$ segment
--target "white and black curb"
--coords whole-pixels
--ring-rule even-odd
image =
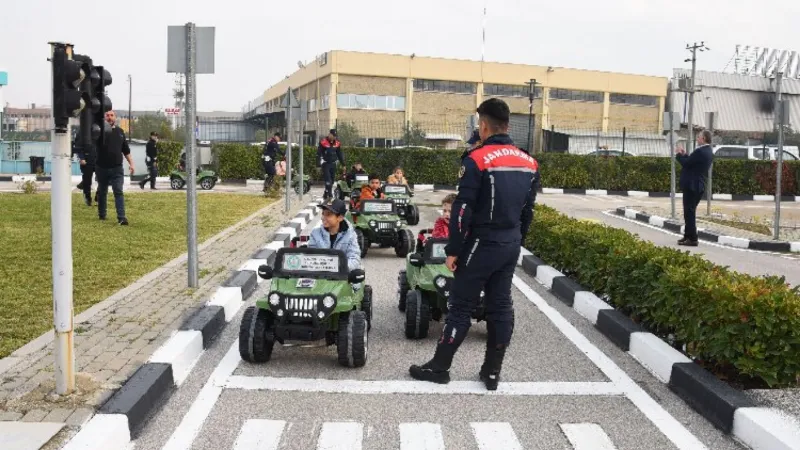
[[[664,192],[632,191],[598,189],[594,190],[588,189],[566,188],[541,188],[542,194],[568,194],[579,195],[645,197],[662,198],[670,198],[670,192]],[[751,201],[774,202],[776,197],[772,195],[736,194],[730,194],[716,193],[712,195],[712,200],[729,201]],[[800,202],[800,195],[781,195],[781,202]],[[677,192],[675,198],[682,198],[682,193]]]
[[[737,248],[762,251],[779,252],[800,252],[800,242],[772,241],[761,241],[723,235],[702,229],[698,229],[698,239],[705,241],[712,242]],[[680,222],[658,216],[648,214],[626,207],[620,207],[615,210],[615,214],[621,216],[667,230],[676,233],[682,234],[684,227]]]
[[[655,335],[646,331],[639,325],[585,288],[533,255],[525,255],[522,259],[522,267],[525,272],[534,277],[558,298],[592,323],[595,327],[618,347],[628,353],[650,372],[714,425],[754,449],[775,450],[800,450],[800,424],[776,409],[758,407],[742,393],[723,382]]]
[[[125,448],[177,387],[183,383],[204,352],[236,314],[242,305],[255,291],[260,279],[257,275],[258,265],[273,263],[277,249],[289,246],[292,238],[299,235],[302,230],[312,222],[317,213],[317,203],[311,203],[291,220],[278,229],[271,242],[258,251],[241,267],[219,286],[209,301],[186,321],[133,375],[97,412],[62,449],[67,450],[97,450],[113,448]]]

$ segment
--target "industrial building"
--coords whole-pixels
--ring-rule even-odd
[[[293,111],[293,120],[304,119],[293,126],[296,131],[302,124],[305,143],[312,144],[336,126],[345,145],[391,147],[411,144],[453,148],[461,146],[467,137],[478,105],[489,97],[503,98],[512,110],[511,135],[520,146],[527,147],[530,119],[529,80],[536,79],[533,107],[533,136],[535,148],[584,154],[602,145],[615,148],[626,133],[628,141],[644,140],[649,145],[663,146],[662,121],[668,82],[668,78],[564,68],[436,58],[408,55],[329,51],[307,64],[298,63],[299,69],[274,85],[243,107],[244,118],[270,130],[286,128],[286,109],[282,107],[290,87],[300,103]]]

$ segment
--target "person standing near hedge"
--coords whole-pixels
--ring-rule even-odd
[[[319,144],[317,154],[323,174],[325,186],[323,198],[326,200],[332,199],[332,188],[336,172],[336,164],[337,160],[341,163],[346,173],[346,166],[341,149],[341,144],[337,137],[336,129],[331,129],[328,136],[322,139]]]
[[[156,179],[158,174],[157,156],[158,152],[157,144],[158,140],[158,135],[155,131],[151,131],[149,140],[146,145],[146,156],[145,163],[148,169],[148,177],[143,180],[139,183],[141,189],[144,189],[149,180],[151,190],[155,190]]]
[[[710,130],[704,130],[698,134],[696,139],[698,146],[689,156],[681,146],[677,150],[676,160],[680,163],[682,167],[679,184],[682,194],[684,221],[684,237],[678,241],[678,245],[689,246],[698,246],[698,240],[696,221],[696,210],[705,192],[706,180],[708,173],[713,161],[713,152],[711,147],[712,137]]]
[[[279,155],[283,157],[283,152],[280,150],[279,141],[281,137],[280,133],[276,132],[272,138],[268,141],[263,150],[262,155],[262,163],[265,173],[264,192],[267,192],[271,186],[276,174],[276,168],[275,166],[276,160]]]
[[[444,384],[450,381],[449,371],[454,355],[470,329],[472,312],[478,301],[481,291],[485,291],[485,305],[488,336],[484,361],[478,375],[488,390],[497,390],[503,360],[513,332],[514,313],[511,295],[511,284],[519,255],[522,237],[528,232],[532,217],[532,192],[533,178],[538,169],[536,161],[529,155],[516,148],[507,133],[510,116],[509,106],[500,99],[492,98],[483,102],[478,109],[481,145],[470,150],[462,161],[458,192],[452,207],[449,225],[449,242],[445,248],[447,268],[455,273],[448,303],[448,315],[433,358],[425,364],[411,366],[409,372],[414,379]]]

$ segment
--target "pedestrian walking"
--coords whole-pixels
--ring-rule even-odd
[[[84,202],[87,206],[92,206],[91,189],[96,170],[95,169],[96,153],[94,144],[89,144],[87,148],[74,144],[74,153],[78,156],[80,169],[82,176],[81,182],[76,187],[83,192]],[[94,199],[96,203],[98,198],[96,192]]]
[[[488,334],[484,359],[479,375],[488,390],[497,390],[503,360],[513,332],[514,314],[511,296],[511,284],[519,255],[522,236],[526,235],[532,219],[532,191],[537,165],[532,157],[516,148],[507,133],[510,115],[509,106],[500,99],[492,98],[483,102],[477,110],[479,117],[480,145],[468,151],[460,169],[458,193],[453,203],[449,226],[449,241],[445,248],[447,268],[454,272],[453,286],[448,301],[448,315],[433,358],[425,364],[411,366],[409,370],[412,378],[443,384],[450,382],[449,370],[455,354],[471,326],[471,315],[483,290]]]
[[[679,183],[682,192],[683,212],[685,225],[683,238],[678,241],[678,245],[689,246],[698,246],[698,239],[696,223],[696,210],[704,194],[708,173],[713,161],[713,153],[711,145],[712,135],[709,130],[704,130],[698,134],[696,141],[698,145],[691,154],[687,154],[685,149],[680,147],[677,150],[676,159],[682,167]]]
[[[100,220],[106,220],[108,187],[111,186],[113,193],[118,223],[125,226],[129,225],[125,212],[125,207],[123,191],[124,175],[122,164],[123,155],[128,162],[130,175],[133,175],[135,170],[133,161],[124,131],[116,125],[116,116],[113,110],[105,113],[105,120],[112,127],[104,136],[103,144],[97,148],[96,166],[98,185],[98,212]]]
[[[336,162],[338,161],[346,171],[346,166],[341,149],[341,144],[337,137],[336,129],[331,129],[328,135],[320,141],[318,148],[317,155],[323,173],[325,188],[323,199],[328,200],[332,198],[332,188],[336,174]]]
[[[265,179],[263,191],[267,192],[272,185],[277,171],[275,165],[279,154],[282,158],[284,155],[280,148],[279,143],[281,137],[280,133],[275,133],[273,137],[265,144],[262,154],[262,165],[265,172]]]
[[[146,154],[145,163],[148,169],[148,177],[143,180],[139,183],[141,189],[143,189],[149,180],[151,190],[155,190],[156,179],[158,174],[158,161],[157,163],[158,150],[157,145],[159,137],[157,133],[154,131],[150,133],[150,137],[146,145]]]

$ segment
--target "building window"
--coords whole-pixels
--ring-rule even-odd
[[[414,79],[414,90],[418,91],[437,92],[459,93],[462,94],[475,94],[477,90],[475,83],[467,82],[440,80],[434,80]]]
[[[329,99],[329,95],[325,95],[321,97],[321,105],[320,109],[322,110],[326,110],[329,109],[330,105],[329,104],[330,100]]]
[[[308,111],[310,112],[312,112],[316,111],[316,99],[310,99],[308,103]]]
[[[601,92],[586,91],[552,88],[549,95],[550,99],[591,102],[598,102],[602,103],[604,99],[604,94]]]
[[[528,85],[515,85],[493,84],[488,84],[484,84],[484,95],[489,96],[521,97],[528,98],[530,86]],[[541,98],[542,94],[542,88],[538,86],[535,90],[535,98]]]
[[[642,95],[612,93],[610,93],[610,103],[619,104],[633,105],[650,106],[658,106],[658,97]]]
[[[380,110],[401,111],[405,111],[405,97],[397,96],[363,95],[357,94],[337,94],[337,107],[344,109],[367,109]]]

